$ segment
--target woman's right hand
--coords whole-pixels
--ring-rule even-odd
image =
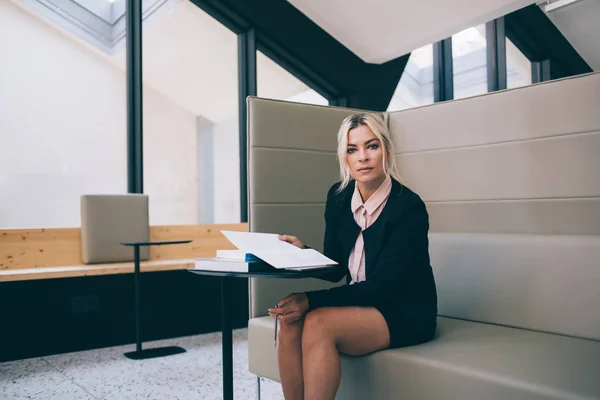
[[[295,236],[287,235],[281,235],[278,237],[280,241],[281,240],[291,244],[301,249],[305,248],[304,244]]]

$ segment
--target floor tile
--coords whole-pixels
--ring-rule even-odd
[[[0,399],[17,399],[84,400],[173,399],[181,400],[202,399],[218,400],[222,398],[222,359],[221,334],[217,332],[201,335],[144,343],[145,348],[177,345],[186,349],[186,353],[149,360],[128,360],[123,354],[134,349],[133,345],[121,346],[5,363],[0,363]],[[256,376],[248,371],[247,329],[237,329],[233,335],[234,373],[234,398],[243,400],[256,398]],[[261,389],[261,400],[282,400],[281,384],[262,378]]]
[[[34,359],[10,362],[0,364],[0,399],[33,399],[62,400],[67,399],[80,400],[93,400],[94,398],[78,385],[54,369],[44,359]]]

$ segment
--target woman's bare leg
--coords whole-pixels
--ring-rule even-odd
[[[333,400],[339,386],[341,374],[339,351],[352,355],[363,355],[389,347],[390,339],[387,323],[379,311],[372,307],[333,307],[318,309],[308,313],[305,319],[302,335],[302,351],[305,400]]]
[[[293,323],[281,323],[278,339],[278,360],[280,376],[285,400],[304,400],[304,385],[302,359],[302,336],[304,319]]]

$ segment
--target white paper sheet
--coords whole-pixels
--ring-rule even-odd
[[[277,234],[272,234],[245,232],[223,231],[221,232],[239,249],[245,252],[250,253],[258,257],[272,266],[279,269],[290,268],[314,268],[337,265],[337,263],[313,249],[300,249],[295,246],[283,241],[279,240]]]
[[[279,240],[277,234],[276,234],[230,231],[221,231],[229,241],[233,244],[240,250],[247,253],[256,254],[253,252],[257,250],[278,251],[288,251],[288,252],[302,250],[295,246],[283,241]]]

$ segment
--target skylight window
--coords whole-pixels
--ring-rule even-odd
[[[43,17],[52,21],[67,29],[74,34],[108,54],[112,54],[116,52],[118,46],[125,37],[126,24],[125,19],[126,4],[124,0],[19,0]],[[142,19],[145,20],[154,14],[160,9],[164,9],[178,2],[180,0],[142,0]]]
[[[486,48],[486,43],[485,26],[481,25],[476,27],[472,27],[462,31],[452,36],[452,49],[454,57],[459,57],[473,52],[477,50]]]
[[[410,61],[415,63],[420,69],[433,66],[433,51],[431,45],[427,45],[411,52]]]

